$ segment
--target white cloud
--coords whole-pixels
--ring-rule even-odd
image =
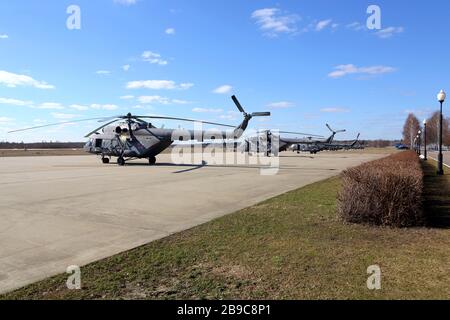
[[[164,90],[183,89],[187,89],[191,88],[194,84],[190,83],[185,83],[177,84],[173,81],[167,80],[143,80],[139,81],[132,81],[127,83],[126,88],[129,89],[143,89],[141,88],[156,90]]]
[[[111,72],[107,70],[99,70],[95,72],[96,74],[101,75],[109,75]]]
[[[31,101],[17,100],[19,99],[6,98],[0,97],[0,104],[4,104],[18,106],[29,106],[33,104],[33,102]]]
[[[166,65],[168,64],[167,60],[162,59],[160,54],[152,52],[153,51],[144,51],[141,56],[143,61],[150,62],[148,63],[162,65]]]
[[[47,109],[60,110],[64,109],[64,106],[62,104],[55,102],[45,102],[35,106],[34,107],[34,108],[41,109]]]
[[[119,107],[117,105],[111,104],[95,104],[85,105],[73,104],[68,107],[79,111],[85,111],[90,109],[97,110],[110,110],[108,111],[117,110]]]
[[[192,83],[182,83],[179,85],[180,89],[185,89],[183,90],[189,89],[195,85]]]
[[[193,107],[192,112],[201,113],[219,113],[223,112],[223,109],[204,108],[194,108]]]
[[[351,111],[349,109],[341,108],[324,108],[320,110],[321,112],[326,113],[347,113]]]
[[[137,98],[137,101],[141,104],[186,104],[190,103],[189,101],[177,99],[171,99],[166,97],[162,97],[158,95],[154,95],[152,96],[141,96]]]
[[[141,96],[137,98],[137,101],[142,104],[150,104],[154,103],[163,104],[169,104],[170,100],[168,98],[159,96],[157,95],[153,95],[155,96]]]
[[[114,3],[116,3],[124,5],[132,5],[137,3],[137,0],[114,0]]]
[[[256,23],[264,33],[270,36],[275,36],[278,34],[284,33],[288,34],[295,33],[297,30],[296,22],[300,19],[297,15],[290,15],[282,14],[280,10],[276,8],[265,8],[263,9],[255,10],[250,17],[256,21]]]
[[[280,109],[294,107],[295,105],[294,103],[286,101],[282,101],[278,102],[274,102],[267,105],[267,107],[276,109]]]
[[[9,124],[15,121],[15,119],[7,117],[0,117],[0,124],[5,125],[5,124]]]
[[[12,105],[17,106],[24,106],[37,109],[57,110],[61,110],[65,108],[62,104],[55,102],[46,102],[35,105],[32,101],[28,101],[16,99],[8,98],[1,98],[0,96],[0,104]]]
[[[40,89],[54,89],[55,87],[43,81],[36,80],[31,77],[26,75],[22,75],[0,70],[0,83],[12,88],[19,86],[31,86]]]
[[[172,103],[177,104],[190,104],[191,102],[186,100],[174,99],[173,98]]]
[[[174,35],[176,32],[175,28],[167,28],[165,31],[166,34],[170,35]]]
[[[64,105],[58,102],[46,102],[38,104],[35,104],[31,101],[27,101],[15,99],[7,98],[0,97],[0,104],[12,105],[17,106],[24,106],[36,109],[49,110],[61,110],[65,109]],[[115,110],[119,108],[119,107],[113,104],[95,104],[85,105],[75,104],[71,104],[68,108],[80,111],[85,111],[90,109],[101,110]]]
[[[69,106],[69,108],[74,109],[80,111],[85,111],[89,109],[89,106],[74,104],[73,104]]]
[[[51,114],[54,118],[58,119],[67,120],[72,119],[78,117],[78,115],[74,114],[62,113],[58,113],[52,112]]]
[[[346,27],[349,29],[356,31],[360,31],[366,28],[364,25],[358,22],[354,22],[352,23],[347,25]]]
[[[119,108],[117,105],[111,104],[91,104],[90,107],[91,109],[102,110],[115,110]]]
[[[214,93],[221,94],[226,94],[230,92],[233,88],[232,86],[228,85],[223,85],[213,90]]]
[[[378,37],[382,39],[386,39],[391,37],[395,34],[402,33],[404,32],[404,28],[402,27],[390,27],[383,29],[375,33]]]
[[[0,39],[7,39],[10,37],[6,34],[0,34]]]
[[[336,66],[334,71],[328,74],[328,77],[333,78],[340,78],[350,74],[358,74],[375,75],[389,73],[396,71],[396,69],[392,67],[386,66],[380,66],[362,67],[358,67],[352,64],[348,64],[346,65],[342,65]]]
[[[134,99],[134,96],[132,95],[123,95],[125,96],[121,96],[120,99],[123,100],[129,100]]]
[[[327,26],[331,24],[332,20],[330,19],[326,20],[319,21],[316,25],[315,30],[318,31],[320,31],[327,27]]]
[[[130,65],[128,64],[122,66],[123,71],[125,71],[125,72],[129,70],[130,69]]]

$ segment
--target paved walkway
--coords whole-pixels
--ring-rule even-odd
[[[121,168],[114,164],[104,165],[94,156],[24,157],[0,158],[0,292],[5,292],[65,271],[68,265],[83,265],[118,253],[197,225],[293,189],[336,175],[346,168],[384,156],[375,154],[322,153],[313,157],[286,153],[280,158],[281,168],[277,175],[261,176],[259,166],[173,166],[169,154],[158,156],[159,165],[152,167],[141,161]]]

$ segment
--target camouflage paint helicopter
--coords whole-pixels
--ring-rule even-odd
[[[310,141],[301,143],[293,146],[292,150],[298,152],[303,151],[310,152],[312,155],[325,150],[334,151],[345,149],[347,150],[355,148],[355,147],[359,140],[360,133],[353,142],[349,144],[341,144],[333,143],[335,135],[342,132],[346,132],[346,130],[341,130],[335,131],[327,124],[327,128],[332,131],[332,135],[328,139],[324,141]]]
[[[264,152],[268,157],[272,154],[276,156],[280,152],[287,151],[291,147],[300,143],[307,140],[304,138],[296,138],[281,136],[286,134],[293,135],[299,135],[306,136],[310,139],[315,138],[323,138],[323,136],[316,135],[307,133],[296,132],[280,131],[273,132],[270,130],[263,130],[258,132],[256,135],[245,139],[242,143],[240,148],[241,152],[253,152],[257,153]],[[276,150],[272,150],[275,148]]]
[[[323,138],[323,136],[314,135],[305,133],[279,131],[278,135],[274,135],[270,130],[264,130],[263,135],[259,134],[257,136],[246,139],[241,146],[241,150],[245,152],[250,152],[255,149],[257,153],[261,151],[260,145],[268,144],[264,151],[268,157],[269,156],[272,148],[272,140],[277,141],[278,143],[278,150],[275,150],[274,154],[285,151],[290,149],[298,152],[303,151],[307,151],[314,154],[323,150],[334,147],[332,143],[336,134],[346,132],[346,130],[333,130],[327,123],[326,126],[333,134],[325,140],[320,140],[316,138]],[[280,134],[294,134],[307,136],[307,138],[293,138],[281,137]],[[267,142],[261,143],[261,139]]]
[[[213,140],[217,138],[228,138],[238,139],[246,129],[250,120],[254,117],[266,116],[270,116],[270,112],[262,112],[246,113],[236,97],[232,95],[232,99],[238,109],[243,114],[244,119],[237,127],[224,124],[183,118],[160,116],[136,116],[129,113],[123,116],[117,116],[109,118],[96,118],[77,120],[57,123],[10,131],[10,133],[58,125],[69,123],[97,120],[100,122],[108,122],[88,133],[85,137],[91,139],[84,145],[84,150],[89,153],[101,155],[103,164],[109,163],[111,157],[117,157],[117,164],[121,166],[125,165],[126,161],[147,158],[150,165],[156,164],[156,156],[166,149],[176,141],[191,140],[199,140],[203,141],[204,135]],[[211,136],[211,131],[203,130],[187,130],[158,128],[143,119],[176,120],[234,128],[233,132],[219,131],[215,131]]]

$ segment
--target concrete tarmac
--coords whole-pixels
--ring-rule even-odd
[[[113,163],[105,166],[96,156],[0,157],[0,292],[6,292],[59,273],[64,273],[69,265],[81,266],[206,222],[280,194],[338,174],[344,169],[385,156],[387,154],[341,153],[324,153],[312,156],[304,154],[284,153],[280,158],[280,168],[277,175],[261,175],[261,165],[174,165],[169,153],[160,155],[156,166],[150,166],[144,161],[135,161],[122,168]]]

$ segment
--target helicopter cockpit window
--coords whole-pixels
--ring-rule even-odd
[[[104,140],[100,139],[95,139],[95,147],[97,148],[101,148],[102,146],[102,141]]]

